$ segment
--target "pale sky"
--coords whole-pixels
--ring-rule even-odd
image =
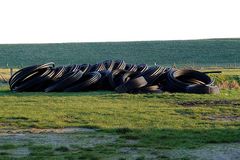
[[[190,39],[217,38],[240,38],[240,0],[149,0],[60,0],[0,0],[0,43],[43,43],[76,42],[128,41],[155,40]]]

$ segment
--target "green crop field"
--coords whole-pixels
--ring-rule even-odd
[[[175,64],[178,66],[239,66],[240,58],[240,39],[211,39],[207,40],[198,40],[176,41],[159,41],[137,42],[118,42],[96,43],[81,43],[47,44],[20,44],[0,45],[0,67],[13,67],[13,68],[52,61],[58,65],[69,64],[90,63],[94,63],[108,59],[123,59],[129,63],[142,63],[153,64],[155,63],[166,66],[171,66]]]
[[[240,39],[212,39],[210,40],[178,41],[163,41],[143,42],[89,43],[45,44],[24,44],[0,45],[0,83],[0,160],[21,159],[89,159],[93,160],[98,159],[121,160],[128,159],[132,160],[155,159],[172,159],[176,160],[203,159],[239,159],[240,141],[240,69],[223,67],[239,67],[238,60],[240,56]],[[8,80],[10,76],[10,67],[17,68],[33,64],[42,63],[53,61],[58,65],[78,63],[95,63],[106,59],[122,59],[130,63],[145,63],[152,64],[156,63],[168,66],[175,64],[180,67],[189,66],[196,66],[203,71],[221,70],[222,74],[209,74],[215,79],[215,83],[222,88],[221,93],[217,95],[204,95],[177,93],[149,94],[119,94],[108,91],[98,91],[74,93],[11,93],[7,84],[4,79]]]

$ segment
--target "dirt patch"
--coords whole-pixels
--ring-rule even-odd
[[[53,133],[59,133],[57,134],[64,133],[69,133],[86,132],[95,132],[99,130],[99,129],[80,128],[74,127],[73,128],[69,128],[55,129],[40,129],[36,128],[26,129],[0,129],[0,136],[3,135],[19,134],[23,134],[27,133],[36,134]],[[0,124],[1,126],[1,122]]]
[[[22,147],[18,148],[14,150],[13,150],[10,152],[8,153],[11,154],[15,157],[21,158],[22,157],[28,156],[30,153],[30,149],[29,151],[28,147]]]
[[[132,147],[123,147],[118,150],[120,157],[117,158],[111,158],[114,159],[120,159],[121,156],[124,160],[124,158],[129,159],[147,159],[149,160],[158,159],[162,158],[158,155],[158,151],[154,149],[148,148]]]
[[[217,115],[210,115],[212,116],[208,116],[201,119],[206,120],[210,120],[225,121],[240,121],[240,116],[231,116]]]
[[[29,145],[27,144],[31,143],[35,145],[50,145],[56,147],[62,146],[63,144],[68,147],[72,145],[81,145],[83,149],[84,148],[93,147],[99,144],[103,144],[115,142],[116,136],[105,134],[107,133],[96,133],[96,129],[76,128],[65,128],[63,129],[37,129],[15,130],[2,130],[0,136],[0,144],[8,143],[11,144],[20,145],[24,144]]]
[[[237,106],[239,105],[240,107],[240,102],[236,100],[237,101],[229,100],[215,100],[211,101],[213,100],[197,101],[197,100],[195,101],[191,101],[181,102],[177,102],[178,105],[181,105],[187,107],[192,107],[201,105],[202,106],[209,106],[224,105],[222,106],[226,105]]]
[[[138,147],[134,148],[128,147],[124,147],[119,149],[119,153],[130,159],[142,158],[143,159],[185,159],[206,160],[231,160],[240,159],[240,143],[229,143],[225,144],[215,144],[207,145],[203,147],[195,149],[171,149],[173,150],[167,149],[158,149],[142,148]]]
[[[173,159],[182,159],[184,158],[200,160],[235,160],[240,159],[240,143],[228,143],[226,144],[214,144],[208,145],[204,147],[196,149],[179,149],[168,151],[169,150],[164,151],[166,156]]]
[[[6,127],[10,125],[7,123],[0,123],[0,127]]]
[[[1,149],[0,151],[0,155],[11,155],[12,157],[19,158],[25,157],[29,155],[30,153],[29,149],[27,148],[29,147],[18,147],[20,148],[12,149]]]
[[[96,129],[80,128],[66,128],[62,129],[30,129],[8,130],[1,130],[0,137],[0,142],[1,146],[0,150],[0,154],[9,156],[10,157],[22,157],[27,156],[31,154],[31,148],[37,147],[41,147],[48,146],[52,152],[58,152],[63,151],[63,148],[67,148],[70,150],[78,148],[93,148],[99,145],[109,145],[114,144],[118,136],[109,134],[108,133],[100,132]]]
[[[130,140],[126,140],[125,144],[130,145],[135,145],[139,143],[139,140],[132,140],[128,139]]]

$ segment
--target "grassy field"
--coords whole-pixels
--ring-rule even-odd
[[[135,95],[127,94],[117,94],[113,92],[105,91],[73,93],[11,93],[7,85],[3,83],[0,87],[0,159],[47,159],[80,159],[151,159],[196,159],[196,153],[199,153],[202,159],[209,158],[209,153],[223,154],[222,151],[228,145],[237,145],[234,147],[239,147],[240,127],[240,108],[239,89],[230,89],[222,90],[220,95],[203,95],[176,93],[150,94],[139,94]],[[239,84],[239,70],[235,69],[224,69],[222,74],[212,74],[218,84],[227,81],[237,81]],[[59,134],[54,131],[49,133],[45,133],[44,129],[70,128],[89,129],[89,131]],[[231,155],[236,155],[231,159],[235,159],[238,154],[238,148],[236,152],[229,151],[227,158]],[[2,68],[1,73],[7,75],[9,70]],[[220,146],[219,153],[215,150]],[[193,152],[193,156],[188,154]],[[35,133],[35,130],[40,130]]]
[[[240,141],[240,86],[240,69],[227,69],[222,67],[238,67],[240,44],[240,39],[214,39],[210,40],[174,41],[99,43],[38,44],[0,45],[0,74],[6,79],[10,78],[9,67],[18,68],[28,65],[53,61],[60,65],[78,63],[93,63],[107,59],[124,59],[130,63],[145,63],[152,64],[156,63],[166,66],[176,63],[177,67],[194,66],[203,71],[221,70],[222,74],[209,74],[222,89],[220,95],[203,95],[178,93],[148,94],[119,94],[107,91],[72,93],[10,93],[7,83],[1,83],[2,79],[0,75],[0,160],[21,159],[112,159],[120,160],[127,159],[141,160],[146,159],[219,159],[218,155],[226,156],[225,159],[239,159]],[[67,130],[78,130],[73,132]]]
[[[171,66],[175,64],[178,66],[227,66],[231,65],[232,67],[239,66],[240,56],[239,52],[240,50],[240,39],[211,39],[207,40],[198,40],[176,41],[159,41],[137,42],[119,42],[97,43],[76,43],[54,44],[12,44],[8,45],[0,44],[0,67],[13,67],[13,68],[52,61],[59,65],[67,64],[90,63],[94,63],[108,59],[123,59],[130,63],[143,63],[152,64],[157,63],[166,66]]]
[[[84,155],[88,158],[102,159],[113,157],[125,157],[130,155],[122,155],[118,152],[122,147],[146,149],[156,151],[156,156],[162,156],[168,159],[166,155],[159,154],[162,149],[197,148],[209,144],[234,143],[239,142],[240,132],[240,107],[239,90],[222,90],[221,95],[206,95],[184,94],[179,93],[175,94],[166,93],[162,94],[140,94],[136,95],[124,94],[118,94],[110,92],[94,92],[72,93],[10,93],[7,86],[2,86],[0,92],[0,131],[6,130],[30,128],[55,128],[78,127],[98,129],[97,135],[105,134],[117,137],[114,143],[104,144],[100,144],[86,148],[81,145],[66,146],[63,144],[60,146],[63,150],[59,156],[56,148],[51,145],[37,145],[27,141],[23,144],[14,145],[5,140],[1,143],[0,148],[7,150],[20,147],[28,147],[30,154],[26,157],[33,158],[42,158],[47,155],[51,158],[63,157],[74,158],[78,158]],[[7,154],[3,156],[6,158],[11,155]],[[136,143],[126,143],[133,140]]]

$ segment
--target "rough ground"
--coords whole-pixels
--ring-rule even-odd
[[[91,150],[99,146],[109,146],[113,145],[119,141],[120,137],[109,133],[104,133],[97,129],[77,128],[66,128],[62,129],[29,129],[7,130],[0,130],[0,159],[5,159],[12,158],[19,159],[28,157],[29,158],[44,158],[46,154],[50,154],[47,156],[54,158],[62,158],[65,154],[74,152],[78,152],[79,149]],[[139,142],[136,140],[126,140],[126,147],[121,147],[117,148],[116,152],[110,159],[188,159],[211,160],[233,160],[240,159],[240,143],[214,144],[209,144],[198,148],[188,149],[158,149],[149,147],[147,148],[145,147],[133,146]],[[97,157],[94,158],[98,159]]]

